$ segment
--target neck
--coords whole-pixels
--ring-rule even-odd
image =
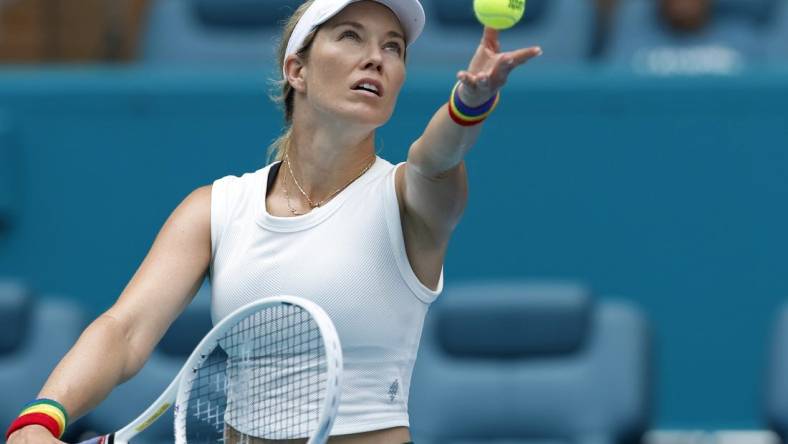
[[[375,159],[374,130],[367,127],[355,126],[346,122],[336,122],[332,124],[317,124],[315,119],[305,116],[294,116],[292,139],[287,153],[295,178],[304,191],[313,201],[318,202],[352,180]]]

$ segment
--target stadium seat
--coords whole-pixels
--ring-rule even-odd
[[[274,58],[281,28],[280,21],[287,17],[301,2],[297,0],[154,0],[151,5],[142,47],[142,63],[154,65],[185,65],[260,67],[274,66]]]
[[[192,0],[196,13],[202,24],[209,28],[225,27],[231,29],[278,27],[302,2],[297,0]]]
[[[0,323],[2,330],[0,337],[0,386],[5,389],[0,402],[0,423],[4,428],[17,416],[22,406],[35,398],[54,367],[76,341],[85,325],[84,315],[76,304],[62,299],[48,298],[38,298],[25,284],[11,280],[0,280]],[[72,429],[77,431],[79,420]]]
[[[536,442],[609,444],[636,440],[646,428],[650,413],[651,385],[650,377],[651,347],[647,323],[637,310],[620,302],[603,301],[595,302],[584,287],[570,283],[478,282],[447,288],[428,314],[413,375],[409,401],[410,420],[415,443],[476,443],[491,442],[532,443]]]
[[[158,398],[176,375],[199,341],[211,329],[210,304],[210,288],[205,284],[198,292],[193,301],[174,322],[151,355],[141,371],[127,382],[119,386],[93,411],[88,416],[88,421],[92,434],[102,434],[118,430],[133,420]],[[171,408],[166,413],[135,439],[134,443],[147,444],[173,443],[173,414]]]
[[[10,123],[8,118],[0,110],[0,238],[9,230],[13,218],[14,196],[18,196],[18,170],[19,166],[16,160],[16,147],[12,140]]]
[[[525,14],[521,22],[500,34],[501,45],[504,50],[535,45],[540,45],[544,51],[544,55],[540,57],[540,63],[548,63],[571,64],[586,61],[590,54],[592,37],[594,30],[594,2],[590,0],[528,0]],[[482,33],[482,26],[475,17],[472,1],[442,0],[422,0],[427,16],[427,23],[422,39],[415,43],[408,58],[420,64],[436,64],[466,65],[479,43]]]
[[[782,442],[787,442],[788,434],[788,380],[786,376],[788,372],[788,303],[778,313],[776,322],[773,328],[767,366],[766,379],[764,386],[765,415],[770,428],[782,438]]]
[[[749,65],[765,62],[765,31],[776,0],[719,0],[713,3],[712,15],[707,25],[700,30],[693,32],[679,32],[670,28],[658,10],[658,2],[653,0],[628,0],[620,2],[613,23],[604,57],[606,61],[618,66],[632,68],[638,71],[655,74],[728,74],[737,72]]]
[[[151,6],[142,48],[142,59],[145,64],[159,65],[163,64],[221,66],[269,67],[275,66],[275,52],[281,30],[281,23],[301,2],[296,0],[155,0]],[[501,35],[502,46],[512,48],[540,44],[546,52],[542,59],[549,62],[572,63],[585,60],[589,56],[593,31],[594,13],[593,0],[529,0],[523,23]],[[457,0],[422,0],[428,20],[423,37],[410,51],[409,60],[418,60],[420,64],[466,63],[478,44],[482,29],[472,12],[472,1],[464,1],[459,8]]]

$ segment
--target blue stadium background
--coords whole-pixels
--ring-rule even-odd
[[[447,285],[468,281],[525,279],[581,282],[600,300],[621,299],[645,314],[653,339],[651,429],[762,429],[773,425],[764,400],[775,393],[769,383],[779,314],[788,297],[788,3],[784,0],[716,0],[709,23],[699,32],[670,31],[656,15],[656,0],[619,0],[609,16],[590,0],[530,0],[524,22],[501,35],[504,48],[540,44],[546,54],[515,72],[505,88],[500,106],[467,159],[471,190],[469,206],[450,246],[445,267]],[[21,283],[40,297],[76,301],[86,321],[110,306],[135,271],[169,213],[191,190],[226,175],[255,170],[266,163],[266,146],[281,132],[282,116],[268,97],[277,19],[298,1],[151,0],[146,7],[135,58],[125,62],[6,62],[0,70],[0,276]],[[409,55],[408,77],[392,119],[378,134],[379,155],[393,162],[404,161],[408,147],[446,99],[457,70],[464,69],[482,30],[472,17],[470,0],[424,0],[428,27]],[[0,369],[14,355],[0,356]]]

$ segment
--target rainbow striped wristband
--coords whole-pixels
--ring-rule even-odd
[[[56,438],[61,438],[68,424],[68,415],[64,407],[59,403],[50,399],[37,399],[24,406],[20,414],[12,423],[6,433],[6,440],[16,431],[24,427],[31,425],[39,425],[45,427]]]
[[[449,102],[448,110],[451,117],[456,123],[462,126],[470,126],[478,124],[485,120],[497,106],[500,99],[500,92],[498,92],[486,102],[477,107],[470,107],[463,103],[459,96],[459,88],[460,82],[457,82],[452,90]]]

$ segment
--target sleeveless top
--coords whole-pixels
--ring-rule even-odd
[[[213,182],[211,206],[211,231],[212,257],[209,273],[212,291],[211,313],[214,324],[242,305],[267,296],[284,294],[298,296],[314,301],[324,309],[335,324],[343,350],[344,368],[341,401],[331,435],[355,433],[409,425],[407,405],[411,376],[428,307],[442,291],[443,271],[436,290],[424,286],[413,272],[406,254],[394,181],[396,166],[379,157],[370,169],[326,204],[302,216],[279,217],[268,214],[265,203],[271,170],[280,166],[278,162],[239,177],[227,176]],[[263,436],[261,430],[238,430],[252,436]]]

